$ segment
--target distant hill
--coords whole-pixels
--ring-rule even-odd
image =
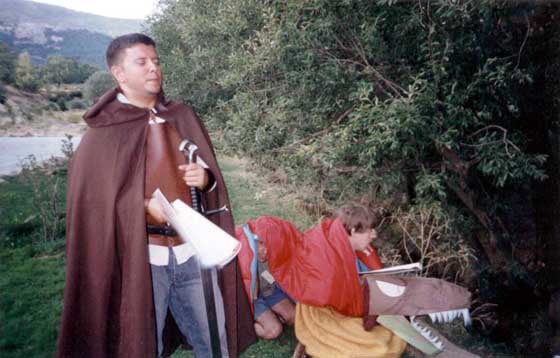
[[[126,33],[142,31],[142,20],[118,19],[95,15],[67,9],[62,7],[22,0],[0,0],[0,40],[16,51],[21,52],[26,51],[30,53],[32,60],[35,64],[43,64],[48,56],[55,54],[73,58],[81,62],[96,65],[101,68],[105,67],[104,53],[107,46],[113,37]]]

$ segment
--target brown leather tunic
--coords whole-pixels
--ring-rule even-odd
[[[182,177],[184,172],[178,169],[179,165],[186,164],[186,160],[182,152],[178,151],[181,140],[179,134],[171,124],[167,122],[155,123],[149,125],[146,143],[146,155],[145,198],[150,198],[155,190],[159,188],[166,197],[170,203],[179,198],[191,206],[189,188],[185,183]],[[170,246],[174,246],[181,243],[180,241],[172,238],[149,234],[149,242],[152,244]],[[165,225],[165,222],[159,222],[147,213],[146,218],[147,224],[156,225]]]

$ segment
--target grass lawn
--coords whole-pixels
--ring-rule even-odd
[[[0,184],[0,357],[5,358],[26,357],[50,357],[54,354],[62,304],[65,265],[64,240],[60,239],[54,242],[37,244],[40,240],[40,225],[34,213],[36,209],[31,198],[31,189],[15,177],[10,177]],[[236,223],[241,223],[261,215],[275,215],[294,222],[301,229],[308,228],[314,224],[314,220],[298,208],[294,195],[280,186],[267,183],[263,177],[253,173],[243,161],[233,158],[221,158],[220,162],[228,187]],[[293,328],[288,328],[280,338],[272,341],[259,341],[242,354],[241,358],[280,358],[291,357],[295,344]],[[473,348],[488,344],[488,349],[476,349],[475,351],[488,353],[480,356],[506,358],[514,355],[498,352],[507,351],[506,347],[484,343],[478,335],[472,335],[460,334],[463,348]],[[179,349],[172,358],[181,358],[192,357],[192,353]],[[402,358],[410,357],[405,353]]]
[[[14,178],[9,178],[6,182],[0,184],[0,292],[0,357],[5,358],[25,357],[50,357],[54,354],[62,304],[65,263],[63,239],[48,244],[34,245],[28,244],[38,227],[29,219],[33,212],[33,208],[28,196],[30,191]],[[313,222],[298,210],[289,194],[265,182],[263,178],[251,173],[240,159],[222,158],[220,162],[227,183],[237,224],[264,214],[279,216],[294,221],[301,229],[310,226]],[[260,341],[243,353],[242,357],[290,357],[294,347],[293,329],[289,329],[278,339],[270,342]],[[191,357],[190,352],[178,351],[172,357]]]

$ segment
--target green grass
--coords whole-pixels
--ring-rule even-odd
[[[12,357],[47,357],[53,355],[57,336],[62,303],[65,261],[58,248],[53,252],[45,251],[41,256],[30,245],[20,248],[4,250],[0,253],[0,325],[0,355],[5,358]]]
[[[62,305],[65,265],[65,258],[63,252],[64,242],[61,240],[45,244],[37,244],[39,227],[34,220],[30,220],[34,211],[29,189],[16,177],[9,177],[0,186],[0,357],[5,358],[28,357],[52,357],[54,355]],[[231,158],[221,158],[220,164],[225,177],[231,199],[235,220],[238,224],[261,215],[275,215],[293,221],[301,228],[309,227],[313,222],[299,211],[291,195],[279,188],[266,182],[262,177],[252,173],[242,161]],[[260,341],[241,355],[245,358],[261,357],[270,358],[291,356],[295,345],[293,329],[288,328],[279,339],[272,341]],[[172,356],[176,358],[193,357],[190,352],[179,350]]]
[[[237,225],[262,215],[271,215],[280,217],[293,222],[301,229],[305,229],[314,224],[313,219],[303,213],[298,209],[294,194],[289,192],[279,185],[272,184],[268,182],[262,177],[262,173],[257,173],[241,160],[233,158],[229,158],[220,160],[220,166],[225,178],[228,189],[235,221]]]

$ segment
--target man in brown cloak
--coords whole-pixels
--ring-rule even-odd
[[[108,49],[108,64],[119,86],[104,94],[84,116],[89,127],[70,163],[68,179],[66,245],[67,268],[63,310],[58,341],[57,357],[155,357],[158,353],[156,322],[156,284],[152,285],[153,268],[162,260],[180,268],[180,255],[188,264],[197,258],[176,248],[181,244],[172,234],[147,232],[147,223],[161,224],[166,218],[150,194],[154,187],[161,187],[170,200],[180,198],[187,201],[188,185],[200,188],[202,206],[209,211],[229,204],[228,194],[207,132],[192,108],[176,102],[166,100],[161,89],[161,71],[153,40],[144,35],[130,34],[115,39]],[[238,353],[256,340],[250,311],[236,259],[220,270],[218,279],[223,297],[229,357],[237,357]],[[161,145],[169,150],[182,137],[198,145],[198,153],[204,165],[181,164],[175,152],[162,153]],[[168,314],[163,337],[166,356],[176,348],[181,336],[174,321],[180,326],[191,323]],[[235,232],[231,212],[225,211],[208,218],[229,233]],[[162,137],[155,134],[153,123],[167,123]],[[170,305],[173,298],[168,296],[165,303]],[[175,168],[170,180],[167,173]],[[220,308],[223,301],[217,300],[216,305]],[[206,311],[203,304],[197,309]],[[158,138],[166,140],[158,144]]]

